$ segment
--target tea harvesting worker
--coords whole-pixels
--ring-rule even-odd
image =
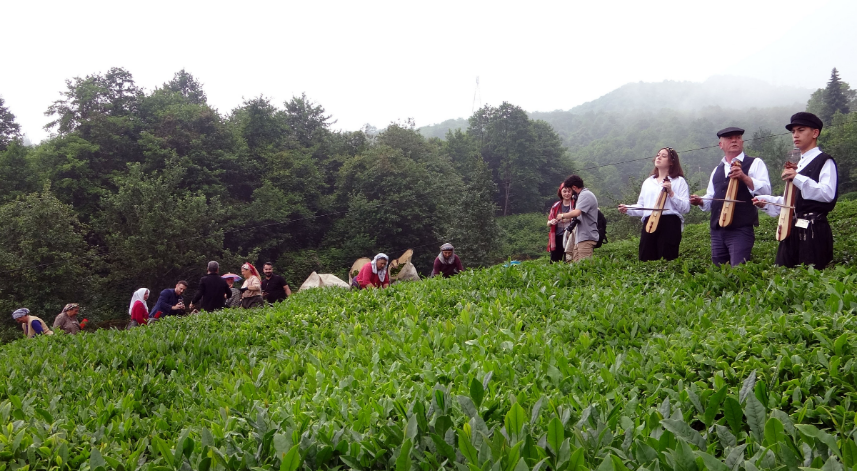
[[[242,294],[241,306],[246,309],[264,306],[264,300],[262,294],[261,281],[258,270],[250,263],[248,262],[241,266],[242,274],[245,280],[240,290]]]
[[[229,308],[236,307],[240,307],[241,303],[241,293],[238,288],[234,287],[234,282],[242,279],[241,277],[235,274],[231,273],[228,273],[221,276],[226,282],[231,291],[231,296],[226,301],[225,307]]]
[[[557,195],[560,199],[551,207],[548,218],[547,224],[549,228],[549,241],[547,249],[550,253],[550,259],[552,263],[564,260],[565,248],[563,242],[565,229],[571,224],[571,218],[568,214],[574,207],[574,193],[570,187],[566,187],[564,181],[558,188]]]
[[[146,302],[149,296],[150,291],[146,288],[140,288],[133,293],[128,312],[131,318],[128,327],[134,327],[147,324],[149,317],[149,311]]]
[[[463,271],[463,266],[458,256],[454,252],[454,247],[449,243],[444,243],[440,249],[441,251],[434,261],[431,277],[441,275],[446,278],[453,276]]]
[[[63,309],[61,313],[56,316],[53,327],[58,328],[69,334],[76,334],[83,328],[77,318],[80,308],[79,304],[73,303],[68,303]]]
[[[36,316],[30,315],[30,310],[26,308],[21,308],[14,311],[12,314],[13,320],[20,323],[25,336],[29,338],[33,338],[37,335],[53,335],[53,333],[44,321]]]
[[[356,278],[354,278],[352,285],[360,289],[371,288],[387,288],[390,284],[390,277],[388,264],[390,259],[385,253],[380,253],[375,256],[371,262],[363,266]]]
[[[648,261],[661,259],[672,260],[678,258],[683,229],[684,215],[690,211],[689,192],[677,152],[670,147],[661,148],[654,160],[655,167],[650,176],[643,182],[636,206],[643,208],[656,208],[660,197],[665,192],[667,196],[656,229],[651,233],[647,231],[647,225],[653,213],[651,209],[638,209],[622,204],[618,206],[619,212],[631,216],[641,217],[643,224],[638,252],[639,261]]]

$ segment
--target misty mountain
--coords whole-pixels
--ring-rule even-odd
[[[772,85],[764,81],[752,78],[732,76],[714,76],[702,83],[666,81],[657,83],[640,82],[627,84],[597,99],[572,108],[569,112],[578,114],[594,111],[630,112],[635,110],[652,111],[663,109],[670,109],[680,111],[692,111],[707,107],[717,107],[735,109],[762,108],[781,106],[804,106],[813,90],[802,88]]]
[[[713,107],[738,111],[754,108],[788,107],[803,111],[813,90],[794,87],[772,85],[767,82],[753,78],[730,76],[714,76],[703,82],[688,82],[666,81],[655,83],[640,82],[626,84],[597,99],[577,106],[567,111],[559,110],[548,112],[530,112],[530,118],[548,121],[561,135],[565,132],[563,121],[574,121],[575,117],[569,116],[605,112],[622,115],[646,114],[663,110],[694,112]],[[468,128],[468,119],[458,118],[419,128],[420,133],[427,137],[444,138],[448,130]]]

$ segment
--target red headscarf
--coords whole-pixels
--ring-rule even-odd
[[[251,273],[253,275],[261,279],[261,278],[258,271],[257,270],[250,262],[246,262],[242,268],[247,268]]]

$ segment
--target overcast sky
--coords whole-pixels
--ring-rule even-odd
[[[857,30],[852,23],[857,14],[857,0],[702,1],[472,1],[282,1],[278,2],[158,1],[7,1],[0,3],[5,48],[0,71],[0,93],[30,139],[37,142],[48,135],[41,127],[50,120],[42,114],[65,87],[65,79],[105,72],[114,65],[131,71],[138,86],[150,91],[167,81],[183,67],[203,83],[211,105],[225,114],[249,98],[263,94],[279,104],[304,91],[337,119],[336,129],[357,129],[366,123],[379,127],[413,116],[418,126],[471,115],[477,76],[483,105],[508,101],[534,112],[564,109],[592,100],[628,82],[675,80],[700,81],[717,74],[748,75],[777,84],[817,88],[823,86],[835,65],[844,80],[857,86]]]

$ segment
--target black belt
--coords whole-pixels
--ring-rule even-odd
[[[795,216],[796,219],[805,219],[811,222],[822,221],[827,221],[827,213],[812,212],[798,213],[796,211]]]

